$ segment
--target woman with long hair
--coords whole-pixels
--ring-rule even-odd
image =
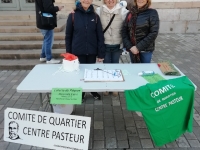
[[[128,52],[129,50],[130,58],[132,63],[150,63],[151,61],[152,55],[155,48],[155,41],[157,37],[159,30],[159,17],[157,12],[155,9],[149,8],[151,4],[151,0],[134,0],[134,3],[132,8],[131,8],[129,13],[128,13],[123,25],[122,30],[122,36],[124,47],[125,47]]]

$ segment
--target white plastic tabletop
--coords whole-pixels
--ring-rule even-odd
[[[143,77],[139,76],[138,75],[139,72],[144,71],[151,70],[159,74],[165,78],[166,79],[170,79],[179,77],[181,76],[166,76],[162,74],[156,63],[149,63],[147,64],[80,64],[80,70],[78,71],[68,73],[59,71],[59,66],[60,68],[62,64],[40,64],[35,66],[20,84],[17,88],[17,92],[22,93],[44,93],[51,92],[52,88],[78,88],[78,87],[82,88],[84,92],[93,92],[114,91],[122,91],[130,89],[134,89],[146,84],[147,84],[147,82]],[[112,70],[115,69],[119,69],[122,71],[124,78],[124,82],[84,82],[83,80],[84,74],[84,70],[87,69],[96,69],[96,68]],[[183,77],[185,75],[181,72],[180,72]]]

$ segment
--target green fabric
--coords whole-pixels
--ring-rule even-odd
[[[165,80],[161,75],[157,74],[152,74],[154,75],[142,76],[146,81],[147,79],[147,82],[152,83],[157,83],[158,81]]]
[[[133,111],[141,111],[151,136],[153,140],[157,146],[161,146],[165,144],[173,141],[182,135],[185,131],[192,132],[193,114],[194,92],[195,89],[193,85],[187,77],[184,76],[179,78],[168,80],[162,80],[155,84],[147,84],[138,88],[134,90],[125,90],[125,94],[127,105],[127,109]]]

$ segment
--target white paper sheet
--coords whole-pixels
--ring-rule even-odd
[[[100,70],[102,69],[97,70],[93,70],[85,69],[84,76],[84,81],[110,81],[118,82],[119,81],[124,81],[123,74],[122,76],[121,70]]]

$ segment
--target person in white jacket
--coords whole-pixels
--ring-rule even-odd
[[[96,12],[100,17],[100,18],[102,25],[103,28],[105,41],[104,42],[106,46],[106,54],[103,63],[119,63],[119,59],[121,54],[121,49],[119,48],[123,48],[122,43],[121,29],[122,27],[123,22],[125,19],[128,12],[127,8],[126,10],[127,3],[126,1],[112,0],[103,0],[103,4],[102,6],[97,8],[96,11]],[[113,96],[118,96],[118,92],[113,92]],[[104,92],[104,95],[108,95],[109,94],[108,92]],[[110,22],[110,26],[109,24]]]

